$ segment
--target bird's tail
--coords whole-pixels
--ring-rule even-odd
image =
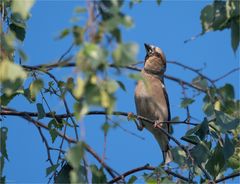
[[[169,147],[168,145],[168,150],[166,151],[162,151],[164,162],[166,164],[167,164],[172,161],[173,161],[172,153],[171,152]]]
[[[163,162],[166,164],[172,161],[173,161],[173,157],[168,143],[169,143],[169,140],[167,136],[162,133],[158,132],[159,133],[155,134],[154,135],[162,151],[163,157]]]

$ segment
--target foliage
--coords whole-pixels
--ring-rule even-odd
[[[96,183],[105,183],[115,176],[106,164],[100,161],[86,142],[78,140],[78,131],[79,126],[76,122],[81,119],[93,109],[100,108],[107,118],[102,127],[105,136],[111,127],[108,123],[108,114],[114,114],[115,103],[118,99],[115,92],[120,88],[127,91],[124,83],[118,79],[119,72],[113,76],[108,73],[110,67],[114,67],[118,72],[122,68],[131,68],[136,61],[138,46],[134,43],[125,43],[122,39],[122,29],[129,28],[134,24],[131,17],[123,12],[124,1],[98,1],[90,2],[90,8],[79,7],[75,9],[76,14],[88,17],[83,26],[75,22],[72,27],[64,29],[57,39],[63,39],[68,36],[73,36],[74,43],[79,49],[71,63],[64,58],[54,65],[44,65],[33,67],[16,64],[16,52],[23,60],[28,59],[20,47],[26,36],[26,23],[30,16],[30,10],[34,3],[33,0],[20,1],[16,0],[2,0],[0,7],[3,19],[0,25],[2,29],[1,36],[0,76],[1,88],[1,110],[7,109],[9,103],[18,96],[22,96],[36,105],[37,115],[24,113],[22,117],[31,122],[37,127],[48,151],[50,149],[45,137],[41,132],[41,128],[47,129],[53,144],[58,137],[62,137],[62,141],[76,143],[69,148],[64,156],[65,152],[61,146],[58,150],[60,155],[55,162],[48,158],[50,165],[46,170],[46,175],[54,179],[56,183],[85,183],[89,182]],[[187,182],[193,182],[200,176],[202,183],[220,178],[230,171],[235,173],[240,171],[239,159],[240,155],[239,126],[239,109],[240,101],[235,98],[234,87],[230,84],[218,87],[206,77],[198,73],[197,77],[192,79],[191,86],[204,91],[203,106],[204,118],[202,122],[190,129],[181,139],[190,145],[183,144],[171,148],[175,163],[179,168],[177,172],[187,176]],[[229,0],[225,1],[215,1],[210,5],[205,6],[201,12],[202,34],[212,31],[231,29],[232,47],[236,53],[239,43],[239,1]],[[175,183],[177,179],[181,184],[185,179],[172,176],[161,165],[150,172],[142,175],[146,183],[160,182],[165,183]],[[60,81],[50,73],[50,69],[63,67],[73,63],[77,72],[77,78],[69,77],[64,81]],[[3,174],[4,161],[9,159],[6,146],[7,134],[7,128],[3,126],[0,130],[1,136],[1,183],[6,180]],[[66,112],[65,116],[60,116],[50,108],[46,99],[47,95],[56,97],[63,102]],[[93,164],[86,166],[85,156],[87,152],[93,155],[100,162],[100,166]],[[183,97],[181,107],[186,109],[195,102],[195,98]],[[64,136],[66,127],[75,131],[76,140]],[[73,117],[68,106],[67,97],[74,99]],[[132,72],[128,77],[135,80],[142,80],[138,74]],[[127,183],[137,183],[138,177],[132,174]],[[46,126],[42,126],[38,121],[47,118],[51,119]],[[136,3],[142,3],[138,0],[129,1],[129,6],[133,8]],[[125,115],[130,120],[135,121],[137,116],[130,114]],[[49,77],[47,81],[38,74],[42,73]],[[124,113],[115,113],[115,115],[124,115]],[[32,120],[31,115],[38,118]],[[89,171],[92,177],[88,178]],[[158,5],[162,2],[157,0]],[[205,166],[202,170],[200,166]]]
[[[237,49],[240,41],[239,31],[240,33],[240,2],[235,0],[231,0],[223,1],[214,0],[213,4],[208,5],[202,9],[201,13],[201,17],[200,17],[202,25],[202,34],[205,34],[206,32],[213,31],[221,31],[225,29],[231,29],[231,46],[235,53]]]

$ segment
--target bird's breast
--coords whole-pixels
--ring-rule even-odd
[[[160,80],[152,78],[146,77],[145,76],[145,81],[139,81],[136,87],[135,92],[135,99],[136,107],[138,115],[140,115],[152,120],[166,121],[168,118],[168,109],[167,107],[166,100],[163,93],[163,85]]]

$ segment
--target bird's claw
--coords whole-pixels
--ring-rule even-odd
[[[153,127],[155,128],[162,127],[162,121],[161,123],[158,119],[156,122],[155,120]]]

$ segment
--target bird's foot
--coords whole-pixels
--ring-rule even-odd
[[[140,120],[139,119],[139,124],[137,121],[137,116],[135,115],[131,112],[129,112],[127,117],[128,119],[128,121],[133,120],[136,125],[138,130],[141,131],[142,131],[144,127]]]
[[[162,127],[163,123],[161,121],[157,120],[156,122],[155,120],[153,127],[156,128]]]

